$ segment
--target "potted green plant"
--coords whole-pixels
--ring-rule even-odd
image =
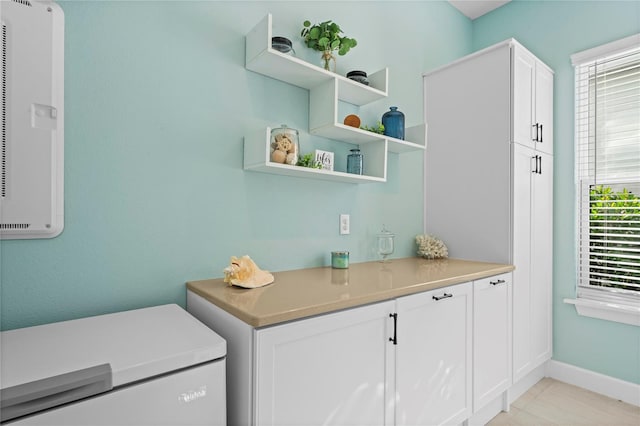
[[[337,50],[339,55],[343,56],[352,48],[358,45],[356,39],[341,36],[342,31],[338,25],[330,20],[317,24],[311,25],[310,21],[306,20],[303,24],[301,35],[304,39],[306,46],[312,49],[322,52],[322,57],[324,69],[331,70],[330,64],[333,60],[333,71],[335,71],[335,58],[332,53]]]
[[[360,126],[360,130],[361,129],[379,134],[384,134],[385,126],[379,121],[378,120],[375,126],[370,126],[364,125]]]
[[[304,155],[300,157],[296,165],[298,166],[311,168],[320,169],[322,168],[322,164],[319,163],[315,161],[313,153],[309,153]]]

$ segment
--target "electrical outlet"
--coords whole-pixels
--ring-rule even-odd
[[[340,217],[339,227],[339,231],[341,235],[345,235],[350,234],[350,215],[346,214],[341,214]]]

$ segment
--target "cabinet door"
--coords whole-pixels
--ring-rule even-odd
[[[552,239],[553,165],[553,157],[539,152],[537,154],[542,157],[539,164],[539,173],[533,174],[532,213],[531,292],[530,296],[532,305],[531,316],[531,346],[533,363],[536,367],[552,357]]]
[[[508,273],[480,280],[474,281],[473,288],[473,377],[473,409],[475,413],[510,387],[512,374],[511,367],[511,301],[512,275]]]
[[[471,415],[471,345],[472,287],[470,282],[432,291],[404,297],[397,299],[397,311],[398,315],[396,357],[396,425],[435,425],[460,423]]]
[[[535,150],[516,144],[512,144],[513,164],[513,263],[515,267],[513,274],[513,380],[517,381],[532,370],[531,347],[530,337],[531,335],[532,317],[530,296],[531,292],[531,243],[532,178],[534,174]]]
[[[514,223],[514,264],[516,268],[513,273],[513,380],[517,381],[551,357],[552,261],[552,212],[553,190],[553,156],[513,144],[514,188]]]
[[[532,148],[536,147],[534,141],[536,133],[534,114],[535,114],[534,106],[535,74],[536,60],[534,56],[516,46],[513,51],[512,81],[513,83],[513,141]]]
[[[535,122],[540,126],[539,131],[538,140],[536,143],[536,149],[549,154],[553,154],[553,73],[538,61],[536,64],[535,85]]]
[[[393,320],[389,317],[395,307],[393,301],[376,304],[293,322],[256,331],[255,399],[256,403],[255,425],[376,425],[393,424],[392,404],[394,352],[392,343],[389,339],[393,331]]]

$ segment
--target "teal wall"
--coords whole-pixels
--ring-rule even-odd
[[[563,298],[575,298],[576,274],[576,253],[574,163],[574,75],[570,60],[571,54],[640,32],[640,1],[521,1],[517,0],[474,21],[473,34],[473,46],[476,50],[513,36],[546,63],[555,71],[554,120],[554,289],[554,359],[635,383],[640,383],[640,333],[637,327],[577,315],[574,306],[563,303]]]
[[[337,150],[344,165],[347,150],[330,141],[308,135],[308,91],[247,71],[244,67],[244,35],[270,11],[274,17],[274,32],[297,41],[303,20],[334,20],[360,44],[346,56],[338,58],[338,73],[360,68],[371,72],[389,67],[389,97],[361,110],[365,123],[373,124],[393,104],[405,113],[408,126],[422,123],[422,72],[471,52],[472,23],[446,2],[354,2],[86,1],[61,1],[66,20],[65,67],[65,230],[58,238],[0,242],[1,329],[9,329],[165,303],[185,303],[185,281],[221,276],[230,256],[249,254],[261,267],[273,271],[328,265],[331,250],[350,250],[352,262],[374,260],[374,235],[384,224],[397,235],[396,258],[414,255],[414,236],[422,232],[423,153],[389,154],[388,183],[357,185],[287,177],[242,171],[243,135],[264,127],[285,124],[301,130],[301,146],[306,153],[316,147]],[[339,213],[351,214],[351,236],[338,235]],[[300,57],[319,63],[319,55],[298,44],[294,45]]]

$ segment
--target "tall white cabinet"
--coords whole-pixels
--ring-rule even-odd
[[[424,75],[425,114],[430,133],[425,158],[425,232],[436,235],[446,243],[451,257],[515,264],[512,292],[513,312],[513,350],[511,358],[513,382],[519,381],[552,356],[551,342],[553,151],[553,72],[515,40],[510,39],[458,60]]]

